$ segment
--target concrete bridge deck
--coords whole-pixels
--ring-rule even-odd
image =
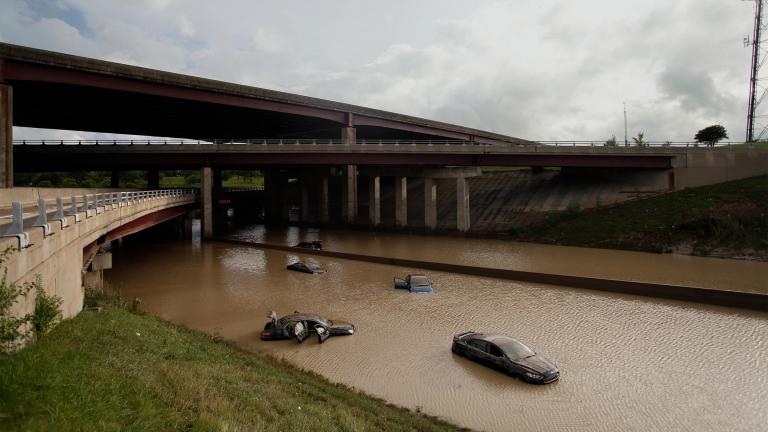
[[[301,142],[275,143],[280,140],[271,140],[257,144],[249,143],[137,145],[68,145],[53,141],[38,143],[34,145],[18,143],[14,147],[14,167],[16,171],[81,170],[98,166],[104,169],[161,167],[179,169],[205,166],[242,167],[265,165],[322,165],[345,164],[363,165],[472,166],[544,166],[577,167],[652,168],[673,168],[690,153],[748,151],[725,148],[707,149],[624,147],[565,147],[489,144],[443,141],[415,142],[392,142],[360,140],[355,144],[328,143],[306,144]]]

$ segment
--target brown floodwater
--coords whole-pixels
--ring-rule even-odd
[[[303,256],[221,243],[168,242],[116,249],[113,257],[114,268],[104,273],[108,283],[129,297],[141,297],[143,308],[161,318],[221,336],[250,351],[270,353],[327,377],[405,407],[421,410],[470,428],[493,431],[614,431],[618,430],[735,431],[765,431],[768,413],[768,313],[632,296],[430,271],[436,292],[417,295],[393,289],[392,276],[403,276],[414,269],[319,257],[313,258],[329,271],[321,276],[290,272],[284,266]],[[468,329],[501,332],[518,338],[558,365],[562,380],[547,386],[529,385],[450,353],[452,334]],[[320,345],[314,337],[299,345],[295,340],[264,342],[258,338],[269,308],[281,315],[296,311],[314,312],[354,323],[359,330],[353,336],[332,338]],[[426,251],[427,237],[414,237],[411,249],[406,236],[398,236],[396,249],[385,248],[383,239],[371,247],[393,256],[399,250]],[[434,254],[445,258],[467,256],[460,240],[437,238]],[[339,250],[366,251],[363,234],[344,243],[342,232],[323,235],[327,248],[338,239]],[[496,255],[502,247],[489,240],[489,252],[474,244],[471,251],[508,263]],[[621,266],[623,252],[611,252],[615,260],[603,265]],[[305,238],[290,238],[290,230],[279,233],[288,244]]]
[[[581,276],[672,284],[751,292],[768,293],[768,262],[723,259],[675,254],[660,254],[602,249],[559,246],[488,239],[480,239],[443,236],[426,236],[379,232],[370,232],[291,227],[266,229],[264,225],[253,225],[233,231],[228,237],[240,240],[290,245],[294,245],[300,241],[322,240],[325,249],[344,252],[442,262],[446,263]]]

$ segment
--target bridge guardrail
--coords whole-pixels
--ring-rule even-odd
[[[25,225],[42,228],[46,238],[52,232],[49,220],[59,222],[62,229],[70,225],[66,217],[74,217],[76,223],[81,222],[81,214],[84,213],[86,218],[95,216],[103,212],[162,198],[175,198],[192,197],[196,199],[198,194],[197,189],[161,189],[157,190],[97,192],[91,194],[77,195],[71,195],[69,210],[65,211],[62,197],[47,199],[40,198],[35,202],[27,202],[13,201],[10,206],[6,205],[0,206],[0,237],[16,237],[19,241],[19,250],[29,246],[29,236],[25,229]],[[24,209],[31,206],[33,211],[25,213]],[[89,215],[88,210],[93,210],[93,214]]]
[[[145,140],[14,140],[14,145],[29,146],[78,146],[161,145],[215,145],[219,144],[240,145],[336,145],[345,146],[350,144],[340,139],[236,139],[218,139],[188,140],[180,139],[158,140],[149,139]],[[750,143],[730,141],[719,142],[712,145],[693,141],[650,141],[639,144],[610,143],[606,141],[572,140],[561,140],[557,141],[532,141],[533,145],[557,147],[635,147],[688,148],[693,147],[704,148],[742,146],[749,146]],[[408,145],[445,146],[524,147],[531,146],[530,144],[474,141],[456,140],[397,140],[375,139],[358,139],[354,144],[366,146],[370,145],[383,146],[388,145],[395,146]]]

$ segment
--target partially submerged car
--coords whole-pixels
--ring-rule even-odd
[[[553,382],[559,379],[559,371],[553,363],[543,357],[538,355],[531,349],[521,342],[511,337],[498,334],[490,334],[467,331],[456,334],[453,338],[452,351],[469,359],[502,371],[513,376],[517,376],[529,383],[545,384]]]
[[[265,326],[261,334],[261,340],[268,340],[287,339],[295,337],[301,343],[312,333],[317,334],[319,343],[324,342],[328,337],[333,336],[352,335],[355,331],[355,325],[345,322],[327,319],[317,314],[296,312],[278,319],[275,311],[268,311],[267,317],[271,319]]]
[[[320,267],[320,265],[315,262],[311,261],[298,261],[287,266],[288,270],[312,274],[320,274],[325,273],[325,270]]]
[[[413,275],[408,275],[404,280],[396,277],[394,279],[394,287],[397,289],[407,289],[414,293],[429,293],[433,292],[433,287],[431,281],[424,275],[417,274]]]
[[[314,240],[316,241],[307,241],[301,242],[295,245],[295,247],[300,248],[318,250],[322,250],[322,241],[318,240]]]

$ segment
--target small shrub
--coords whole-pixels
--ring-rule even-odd
[[[617,141],[615,136],[614,134],[611,138],[606,141],[605,145],[609,147],[616,147],[617,143]]]
[[[14,283],[9,283],[7,279],[7,268],[3,267],[0,282],[0,352],[6,352],[14,350],[25,336],[27,332],[23,330],[25,325],[29,323],[31,319],[31,315],[27,315],[20,317],[11,316],[11,309],[21,296],[26,296],[34,287],[34,283],[25,283],[20,286]],[[9,247],[0,253],[0,265],[2,265],[7,259],[17,249]]]
[[[48,295],[43,288],[39,276],[34,283],[36,291],[36,300],[35,309],[31,321],[35,334],[38,339],[48,333],[62,318],[62,313],[60,307],[62,303],[62,299],[58,296],[54,295]]]
[[[567,207],[567,208],[566,212],[569,217],[574,217],[580,214],[581,212],[581,206],[579,202],[571,202]]]

